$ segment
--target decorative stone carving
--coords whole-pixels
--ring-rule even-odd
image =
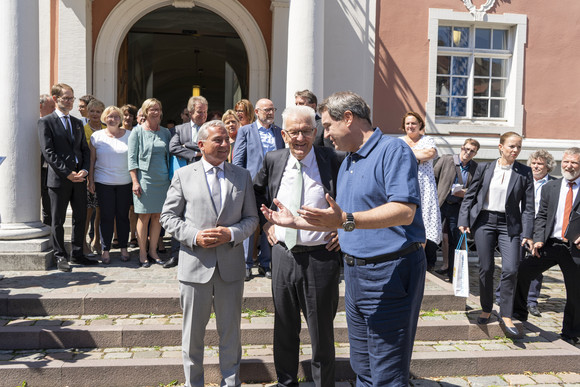
[[[173,0],[173,6],[176,8],[192,8],[195,6],[194,1],[195,0]]]
[[[473,4],[472,0],[462,0],[469,12],[473,15],[475,20],[478,21],[482,21],[487,11],[493,7],[495,3],[496,0],[487,0],[483,5],[478,8],[474,5]]]

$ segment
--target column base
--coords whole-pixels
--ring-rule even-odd
[[[13,223],[0,223],[0,241],[5,240],[24,240],[43,237],[49,235],[51,231],[50,227],[45,225],[41,221],[35,222]]]
[[[54,265],[53,258],[52,245],[49,237],[38,238],[22,240],[0,240],[0,271],[34,271],[36,270],[43,271],[48,269]]]

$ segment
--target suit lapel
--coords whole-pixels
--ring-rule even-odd
[[[329,160],[322,153],[324,152],[316,152],[313,146],[313,151],[315,151],[315,154],[320,176],[322,184],[326,193],[330,193],[332,197],[334,194],[332,187],[332,183],[331,166]]]
[[[481,203],[483,206],[483,203],[489,189],[490,183],[497,161],[497,160],[487,164],[487,165],[484,171],[484,176],[480,193],[481,197]]]
[[[222,200],[223,204],[221,208],[220,214],[218,214],[218,218],[223,213],[223,209],[231,205],[234,184],[239,177],[233,171],[232,165],[226,162],[224,166],[225,192],[221,193],[226,197]],[[208,191],[209,194],[209,188]]]
[[[271,172],[271,177],[272,191],[271,199],[276,198],[278,194],[281,183],[281,180],[289,158],[290,154],[289,148],[284,150],[286,151],[281,152],[281,156],[275,160],[270,172]]]
[[[514,188],[517,179],[519,179],[521,172],[520,164],[518,162],[514,162],[512,169],[512,172],[508,186],[507,192],[506,193],[506,197],[510,195]]]

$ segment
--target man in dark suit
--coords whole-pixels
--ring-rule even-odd
[[[459,155],[443,155],[436,163],[434,167],[434,173],[437,184],[437,190],[442,222],[446,222],[447,226],[449,239],[448,248],[448,267],[444,270],[436,271],[440,274],[446,274],[450,281],[453,275],[454,257],[455,248],[460,238],[460,233],[457,222],[460,206],[466,191],[470,184],[478,164],[472,160],[477,153],[480,147],[479,142],[471,138],[467,138],[461,148]]]
[[[567,226],[571,215],[580,211],[580,198],[578,194],[580,179],[580,148],[574,147],[568,149],[564,152],[561,165],[563,178],[547,182],[542,188],[539,209],[535,219],[533,256],[527,258],[520,264],[514,304],[514,317],[523,321],[527,320],[528,313],[526,300],[531,280],[555,265],[559,265],[564,277],[567,297],[564,312],[561,338],[571,344],[576,344],[580,335],[580,260],[578,252],[580,241],[580,236],[571,241],[565,238]]]
[[[48,226],[52,224],[50,212],[50,200],[47,185],[48,165],[41,153],[41,193],[42,215],[42,222]],[[50,114],[53,113],[56,108],[55,102],[50,95],[46,94],[42,94],[40,97],[40,118],[41,118]]]
[[[204,387],[204,370],[203,363],[205,330],[213,307],[219,338],[219,360],[223,386],[240,386],[241,337],[240,330],[242,308],[244,253],[242,243],[256,228],[259,222],[250,174],[246,171],[226,162],[230,148],[229,137],[223,122],[216,120],[205,123],[199,130],[198,145],[204,155],[201,160],[176,171],[167,195],[161,215],[161,223],[181,244],[178,272],[181,304],[183,311],[183,332],[182,339],[184,371],[186,378],[186,386]]]
[[[308,89],[304,90],[295,92],[295,105],[300,106],[309,106],[316,112],[317,108],[317,99],[316,95],[312,92]],[[316,132],[313,145],[316,146],[325,146],[334,149],[334,145],[332,143],[329,138],[324,138],[324,129],[321,122],[321,118],[317,113],[316,115]]]
[[[64,238],[64,224],[66,217],[66,212],[69,201],[73,212],[72,219],[72,262],[86,265],[97,264],[83,256],[84,234],[87,202],[86,183],[90,160],[90,153],[81,121],[69,115],[74,103],[74,93],[72,87],[61,83],[53,86],[51,90],[52,97],[56,104],[56,111],[40,119],[38,125],[40,145],[43,156],[48,164],[47,184],[50,199],[52,220],[51,224],[53,249],[58,269],[66,272],[70,271],[69,256],[65,249]]]
[[[256,102],[255,113],[257,117],[256,121],[240,128],[237,134],[232,163],[248,170],[253,178],[254,178],[262,166],[265,153],[279,149],[284,148],[284,141],[279,127],[274,124],[274,120],[276,108],[271,100],[263,98]],[[271,278],[271,271],[270,267],[271,257],[270,247],[265,232],[260,235],[260,250],[258,272],[268,278]],[[253,265],[254,245],[254,235],[243,243],[246,250],[246,281],[250,280],[252,276],[251,269]]]
[[[340,258],[336,232],[318,232],[300,231],[272,225],[261,216],[262,222],[272,248],[272,288],[275,311],[274,334],[274,360],[279,386],[297,385],[301,321],[300,312],[301,308],[309,327],[312,346],[312,376],[317,387],[334,385],[335,361],[333,323],[338,303],[338,288],[340,269]],[[273,197],[286,204],[295,203],[295,210],[304,205],[327,209],[326,192],[334,198],[336,194],[336,182],[340,161],[333,149],[312,146],[317,132],[314,109],[304,106],[291,106],[283,112],[284,129],[281,133],[288,147],[265,154],[263,166],[254,179],[254,187],[258,204],[271,207]]]

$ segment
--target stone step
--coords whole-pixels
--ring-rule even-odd
[[[54,273],[61,278],[64,274],[70,277],[71,283],[75,282],[75,292],[50,292],[42,294],[30,293],[0,293],[0,316],[39,316],[62,315],[98,315],[141,314],[146,313],[171,315],[181,312],[177,282],[175,281],[172,291],[157,292],[113,293],[98,293],[100,284],[98,278],[85,275],[77,278],[74,273]],[[450,284],[427,272],[425,288],[421,309],[427,311],[435,310],[440,311],[465,311],[466,299],[461,297],[455,297]],[[267,282],[257,290],[244,292],[242,309],[274,311],[271,294],[270,282]],[[339,310],[344,312],[344,281],[341,281],[340,288]],[[167,270],[160,267],[150,268],[150,275],[155,276],[155,270],[161,270],[166,274]],[[12,278],[6,277],[3,281],[2,285],[10,288]],[[129,274],[122,280],[130,285],[132,280]],[[86,287],[88,291],[82,291],[82,286]]]
[[[31,386],[102,386],[106,385],[125,386],[136,386],[166,384],[175,380],[182,383],[183,377],[180,347],[164,347],[89,349],[73,349],[38,351],[0,352],[0,370],[4,385],[19,385],[24,379]],[[411,363],[411,372],[414,377],[439,377],[461,375],[523,374],[530,370],[534,372],[577,372],[580,359],[580,349],[554,338],[548,339],[533,334],[515,342],[503,339],[473,341],[467,344],[463,341],[442,341],[416,342]],[[275,377],[271,345],[244,346],[240,374],[243,383],[266,383],[274,381]],[[218,348],[207,346],[205,352],[204,366],[206,383],[219,383],[221,378],[219,371]],[[348,357],[349,349],[348,344],[336,344],[337,363],[336,380],[352,380],[355,376],[350,366]],[[309,362],[312,347],[304,344],[301,348],[299,377],[310,380]]]
[[[0,350],[59,349],[75,347],[85,348],[145,347],[153,344],[160,346],[181,346],[181,315],[138,315],[130,316],[56,316],[49,319],[36,318],[22,319],[0,319]],[[416,337],[418,341],[462,340],[467,341],[489,339],[505,335],[497,321],[481,327],[475,323],[476,315],[464,313],[446,314],[442,313],[434,314],[430,312],[420,317]],[[242,341],[243,345],[267,345],[272,343],[274,317],[270,314],[256,317],[244,312],[241,322]],[[334,320],[335,343],[348,343],[348,334],[345,312],[339,312]],[[211,318],[206,331],[205,343],[209,346],[217,346],[219,341],[216,327],[215,318]],[[301,343],[311,344],[307,326],[303,319],[301,334]],[[523,329],[521,323],[517,327]]]

